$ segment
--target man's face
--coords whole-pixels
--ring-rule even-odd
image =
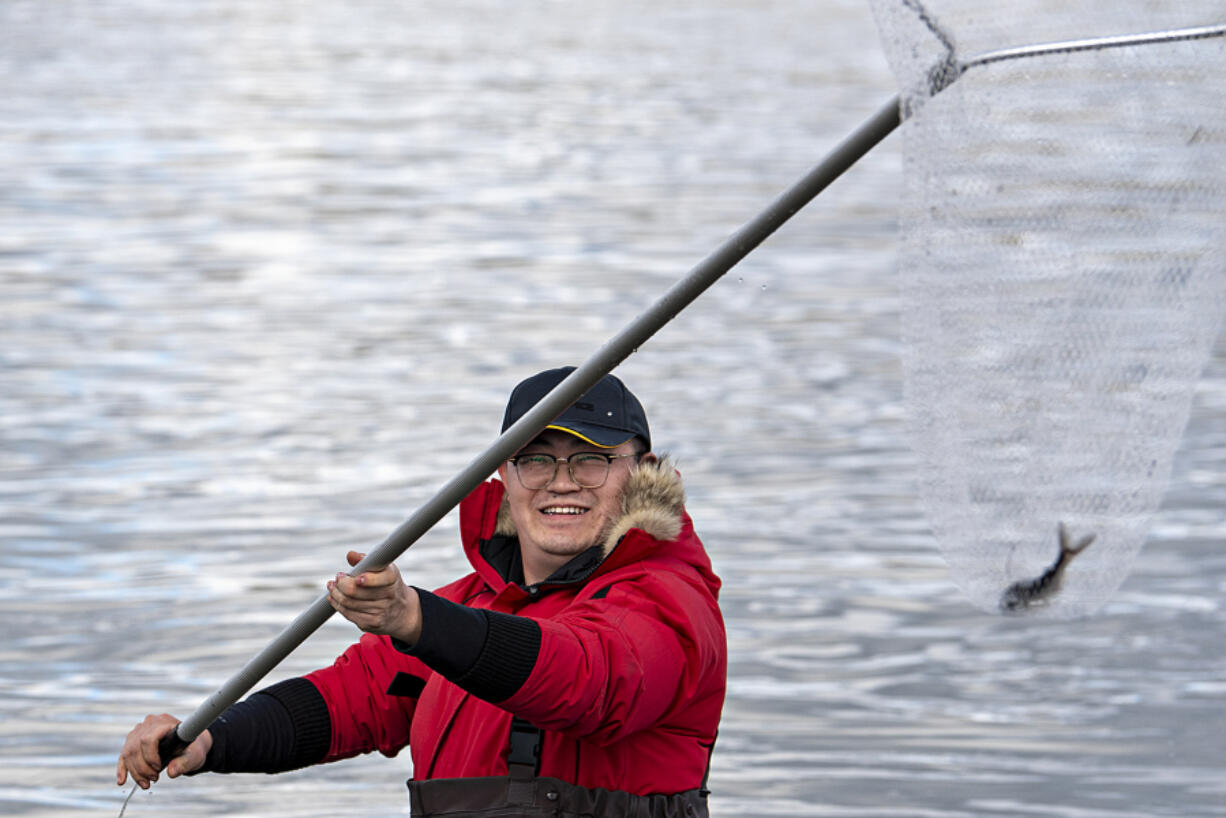
[[[524,487],[514,472],[515,467],[505,463],[497,470],[505,486],[512,518],[517,529],[525,570],[525,578],[528,583],[540,581],[578,554],[599,543],[621,511],[621,495],[634,463],[634,458],[620,458],[612,461],[606,481],[598,488],[581,488],[571,477],[565,463],[559,463],[554,479],[541,489],[531,490]],[[612,449],[602,449],[568,433],[556,430],[548,430],[522,449],[519,454],[547,453],[562,459],[578,452],[598,452],[616,455],[634,454],[638,449],[638,440],[632,440]]]

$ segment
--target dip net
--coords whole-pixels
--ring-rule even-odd
[[[1057,559],[1057,524],[1064,523],[1073,542],[1094,534],[1094,542],[1065,568],[1062,586],[1022,611],[1061,617],[1085,615],[1099,608],[1125,579],[1163,497],[1199,375],[1207,360],[1226,304],[1226,2],[1035,0],[987,6],[980,0],[871,0],[888,58],[901,86],[905,171],[900,268],[905,396],[913,444],[921,461],[921,495],[952,576],[976,605],[995,612],[1008,586],[1041,576]]]

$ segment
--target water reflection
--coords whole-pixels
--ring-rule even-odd
[[[3,300],[0,492],[0,802],[10,815],[118,814],[112,758],[127,727],[148,711],[189,712],[316,596],[349,547],[377,542],[491,440],[507,387],[529,371],[587,356],[892,91],[867,12],[858,2],[662,9],[640,3],[416,4],[145,4],[112,0],[99,4],[1,4],[0,296]],[[1220,553],[1226,368],[1219,353],[1201,390],[1168,504],[1131,580],[1099,617],[1057,625],[997,620],[976,612],[953,590],[914,495],[912,458],[903,439],[893,266],[898,157],[889,143],[742,265],[619,370],[646,399],[657,437],[686,473],[691,509],[723,575],[732,657],[730,695],[713,770],[716,815],[1222,815],[1217,722],[1226,691],[1220,650],[1226,557]],[[134,796],[128,815],[402,815],[408,760],[375,758],[281,776],[192,778]],[[400,561],[420,585],[439,584],[465,570],[451,515]],[[282,677],[324,665],[354,636],[347,624],[331,622],[276,672]]]

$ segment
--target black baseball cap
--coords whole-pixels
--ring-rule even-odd
[[[643,440],[649,452],[651,444],[649,428],[644,410],[636,397],[617,377],[609,373],[545,428],[568,432],[600,448],[613,448],[637,436]],[[503,433],[569,375],[576,367],[564,367],[545,371],[524,380],[514,388],[507,403],[502,426]]]

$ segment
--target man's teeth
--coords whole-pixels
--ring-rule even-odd
[[[558,514],[573,515],[577,515],[585,513],[586,509],[575,507],[552,507],[543,509],[543,513],[551,515]]]

